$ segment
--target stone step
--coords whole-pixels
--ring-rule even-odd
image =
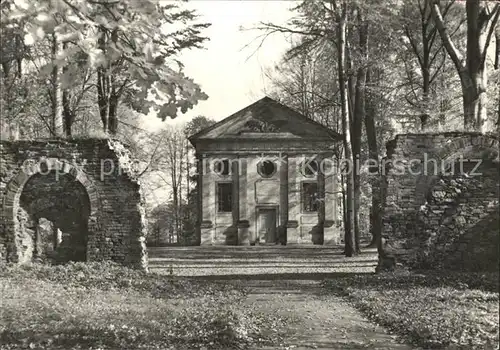
[[[342,249],[336,249],[321,247],[316,248],[310,247],[287,248],[267,247],[157,247],[148,249],[150,272],[166,275],[185,276],[211,276],[215,278],[219,276],[242,276],[264,278],[271,278],[278,276],[294,276],[300,278],[319,278],[334,274],[365,273],[374,273],[378,260],[376,249],[365,249],[361,254],[354,257],[348,258],[343,255]]]
[[[345,267],[315,268],[265,268],[261,267],[249,268],[216,268],[212,267],[206,268],[198,268],[174,267],[171,269],[167,267],[162,268],[156,267],[150,267],[149,271],[160,275],[189,276],[197,277],[206,276],[258,276],[264,279],[272,279],[274,275],[281,277],[285,275],[290,279],[298,279],[316,277],[325,278],[333,274],[338,274],[347,275],[345,274],[375,273],[375,266],[364,266],[360,267],[350,266]]]

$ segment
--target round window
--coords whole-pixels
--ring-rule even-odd
[[[229,160],[225,159],[221,160],[216,160],[214,163],[214,172],[218,175],[229,175],[230,173],[230,167]]]
[[[261,176],[266,178],[271,177],[275,174],[276,170],[276,166],[275,163],[269,160],[266,160],[258,163],[258,171]]]
[[[301,165],[301,171],[304,176],[308,176],[309,177],[314,176],[318,173],[319,165],[317,161],[313,159],[308,159],[304,161],[303,161]]]

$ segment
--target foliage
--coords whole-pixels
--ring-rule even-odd
[[[148,237],[148,244],[151,245],[158,246],[164,243],[172,243],[169,235],[174,232],[176,211],[172,202],[167,202],[156,206],[148,212],[148,226],[149,230]]]
[[[397,273],[349,277],[324,282],[328,289],[346,296],[371,319],[418,346],[437,349],[462,347],[470,349],[480,349],[489,348],[498,343],[498,317],[499,283],[497,274],[480,274],[448,272],[434,272],[422,271],[418,273]]]
[[[209,24],[196,22],[197,16],[194,12],[180,8],[177,4],[148,0],[139,2],[126,0],[114,1],[86,1],[60,0],[55,2],[47,0],[39,1],[12,0],[2,4],[2,15],[6,20],[2,22],[2,27],[24,37],[24,46],[37,48],[55,40],[64,44],[62,49],[51,55],[46,55],[38,75],[44,79],[54,72],[54,67],[63,68],[61,76],[62,87],[66,92],[79,86],[78,76],[89,73],[96,88],[94,96],[105,131],[116,132],[116,125],[107,125],[107,122],[116,124],[116,111],[120,102],[138,112],[145,114],[154,112],[164,121],[167,117],[176,118],[178,111],[184,113],[199,101],[207,98],[196,83],[185,75],[176,56],[183,50],[189,48],[199,48],[208,39],[200,34]],[[89,89],[84,86],[80,92],[87,93]]]
[[[190,137],[204,129],[209,127],[214,124],[215,124],[215,120],[212,119],[204,116],[196,116],[184,126],[184,132],[187,137]]]
[[[239,309],[239,302],[245,295],[244,290],[209,282],[197,282],[148,274],[107,262],[103,263],[74,263],[63,266],[2,266],[0,281],[3,303],[0,318],[0,338],[4,348],[52,348],[57,349],[98,348],[105,349],[126,348],[169,349],[225,349],[246,348],[260,338],[265,339],[260,330],[265,316],[248,310],[244,312]]]

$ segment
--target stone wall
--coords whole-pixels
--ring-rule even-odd
[[[0,199],[1,205],[0,228],[0,258],[5,261],[24,263],[38,260],[75,261],[89,261],[112,260],[126,265],[147,269],[147,255],[145,243],[146,227],[142,196],[139,183],[131,175],[129,154],[125,147],[116,141],[100,139],[76,140],[22,141],[0,142]]]
[[[379,270],[392,269],[399,265],[414,268],[439,268],[469,270],[498,269],[499,239],[499,166],[498,139],[477,133],[443,133],[441,134],[413,134],[399,135],[387,144],[387,156],[385,160],[383,188],[385,203],[383,222],[383,232],[379,258]]]

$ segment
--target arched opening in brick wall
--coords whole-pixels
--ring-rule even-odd
[[[62,262],[73,261],[85,261],[88,236],[88,220],[90,212],[89,198],[83,185],[72,176],[68,174],[60,174],[55,171],[51,171],[47,174],[36,173],[27,181],[22,190],[19,202],[18,215],[18,228],[16,235],[24,241],[30,241],[31,251],[22,251],[24,261],[29,260]]]
[[[48,160],[23,169],[8,183],[5,204],[6,209],[4,216],[7,242],[7,255],[9,261],[21,263],[38,262],[52,262],[61,263],[71,261],[87,261],[88,236],[95,230],[98,205],[97,192],[92,183],[85,174],[68,163],[53,159]]]

